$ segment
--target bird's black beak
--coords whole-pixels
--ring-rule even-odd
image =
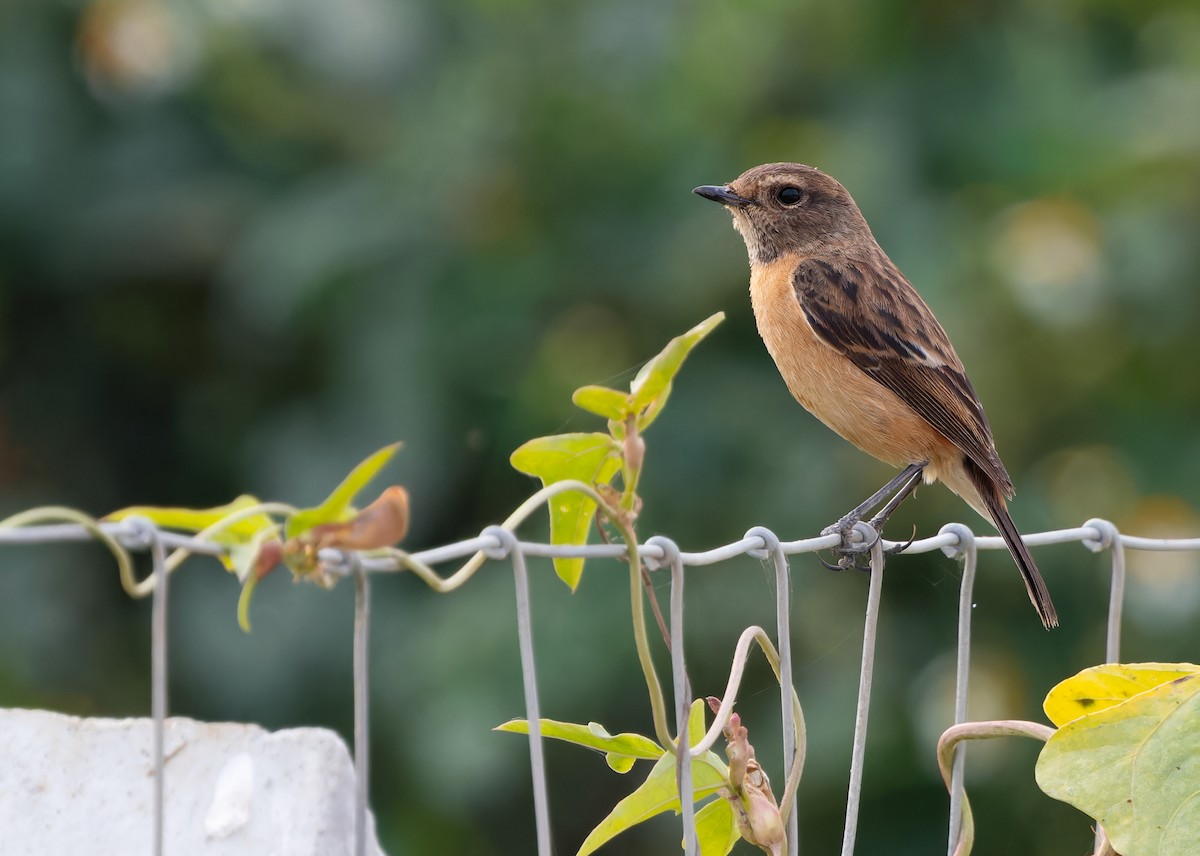
[[[753,204],[753,200],[734,193],[726,186],[698,186],[692,192],[705,198],[731,207],[741,208]]]

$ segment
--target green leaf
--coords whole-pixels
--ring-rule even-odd
[[[619,453],[619,447],[608,434],[596,432],[592,433],[571,433],[538,438],[528,441],[512,453],[510,460],[513,467],[521,472],[538,477],[547,485],[563,480],[574,479],[593,484],[607,484],[611,479],[611,475],[604,479],[603,473],[610,470],[615,475],[615,464],[609,460],[614,454]]]
[[[727,856],[741,837],[740,831],[734,816],[732,808],[726,799],[720,797],[710,802],[696,813],[696,831],[701,856]]]
[[[605,760],[610,769],[620,774],[628,773],[633,767],[637,759],[628,756],[620,755],[613,753],[606,753]]]
[[[623,420],[630,411],[627,394],[606,387],[590,385],[577,389],[572,397],[573,403],[580,408],[597,415],[619,421]]]
[[[1115,850],[1126,856],[1151,856],[1200,853],[1200,673],[1194,665],[1180,664],[1178,669],[1192,671],[1107,708],[1068,722],[1050,738],[1036,762],[1036,781],[1044,792],[1089,814],[1104,827]]]
[[[116,511],[106,516],[104,520],[119,521],[132,516],[143,516],[162,528],[196,532],[206,529],[235,513],[261,503],[255,496],[242,495],[226,505],[207,509],[197,509],[174,507],[135,506]],[[213,536],[214,541],[225,544],[249,542],[260,530],[274,525],[272,519],[264,514],[257,514],[235,523]]]
[[[671,382],[691,350],[724,319],[724,312],[718,312],[685,333],[671,340],[665,348],[641,368],[631,385],[630,409],[637,412],[655,403],[661,409],[662,401],[656,402],[660,397],[664,400],[669,392]]]
[[[561,722],[543,718],[539,720],[542,737],[561,740],[605,753],[608,765],[618,773],[629,772],[637,759],[658,759],[665,752],[656,742],[636,733],[609,734],[600,724],[593,722],[584,725]],[[515,719],[494,728],[494,730],[515,733],[528,734],[528,722],[523,719]]]
[[[514,451],[510,459],[512,466],[519,471],[539,478],[546,486],[562,480],[577,480],[597,486],[609,484],[620,468],[619,445],[605,433],[572,433],[530,440]],[[585,545],[597,507],[592,499],[576,491],[570,491],[554,497],[549,502],[552,544]],[[584,565],[583,558],[554,558],[556,573],[574,590],[578,585]]]
[[[285,538],[292,538],[317,525],[342,521],[352,517],[355,511],[352,505],[354,498],[389,461],[403,444],[397,442],[378,450],[356,466],[330,495],[318,506],[298,511],[287,519],[285,530]]]
[[[1188,664],[1138,663],[1134,664],[1107,664],[1089,668],[1055,686],[1046,697],[1043,708],[1048,718],[1058,727],[1082,716],[1096,713],[1164,683],[1196,671],[1196,667]]]
[[[688,735],[689,745],[694,746],[699,743],[706,733],[706,715],[708,707],[704,699],[697,699],[690,705],[688,723]]]
[[[620,833],[658,814],[669,810],[680,812],[680,802],[675,780],[676,766],[674,753],[663,754],[651,770],[647,778],[635,791],[619,802],[605,819],[590,833],[576,856],[588,856]],[[715,792],[727,784],[723,773],[712,764],[712,752],[693,760],[693,800],[700,799]]]

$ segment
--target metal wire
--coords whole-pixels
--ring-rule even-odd
[[[1143,541],[1148,539],[1124,539],[1114,524],[1103,519],[1091,519],[1085,525],[1101,534],[1096,540],[1084,540],[1084,546],[1096,553],[1106,549],[1112,549],[1112,565],[1110,599],[1106,641],[1106,663],[1117,663],[1120,659],[1120,650],[1121,622],[1126,579],[1125,560],[1125,540]]]
[[[509,528],[493,526],[476,537],[411,554],[397,555],[348,554],[338,550],[323,550],[320,557],[330,573],[356,577],[355,674],[356,853],[363,854],[366,842],[368,730],[368,666],[366,645],[369,614],[368,574],[393,573],[483,554],[492,559],[510,559],[516,580],[517,612],[528,721],[539,854],[552,853],[528,599],[526,557],[622,558],[627,554],[624,544],[572,546],[519,541]],[[158,529],[148,520],[134,518],[89,526],[71,523],[0,527],[0,544],[42,544],[95,539],[98,531],[131,551],[150,551],[154,570],[145,585],[152,590],[152,715],[154,722],[154,854],[161,856],[164,836],[164,744],[167,703],[167,549],[221,556],[228,548],[209,540]],[[795,753],[789,622],[789,585],[786,556],[838,547],[841,538],[837,534],[786,542],[758,526],[739,541],[698,552],[682,551],[670,540],[657,537],[638,547],[641,558],[672,568],[672,641],[677,719],[681,735],[687,736],[686,662],[683,651],[683,574],[686,567],[716,564],[744,554],[773,560],[776,572],[779,667],[783,705],[785,766],[790,770]],[[1121,534],[1111,522],[1092,519],[1080,527],[1023,536],[1029,547],[1076,542],[1095,552],[1111,549],[1111,588],[1105,656],[1108,662],[1119,662],[1121,617],[1125,585],[1125,549],[1156,551],[1200,551],[1200,538],[1158,539]],[[880,540],[871,547],[872,577],[868,599],[859,694],[842,853],[853,854],[860,797],[884,551],[898,543]],[[909,543],[906,554],[940,550],[965,556],[960,596],[955,723],[965,722],[969,671],[971,598],[976,551],[1007,549],[1001,537],[976,537],[964,526],[950,523],[935,536]],[[721,709],[700,744],[681,754],[680,781],[690,773],[689,759],[710,749],[731,714],[749,649],[756,639],[771,645],[761,628],[751,627],[739,639]],[[955,761],[950,816],[950,846],[953,851],[960,824],[964,754],[960,746]],[[682,800],[685,841],[695,847],[694,816],[687,798]],[[789,855],[797,855],[796,811],[789,815]],[[858,529],[857,543],[869,543],[874,530]]]
[[[971,617],[973,605],[973,589],[977,564],[977,553],[974,533],[963,524],[953,523],[942,527],[941,534],[954,534],[958,540],[958,546],[943,548],[949,557],[962,557],[964,564],[960,588],[956,669],[954,724],[958,725],[967,721],[968,686],[970,666]],[[948,854],[953,855],[962,832],[962,808],[965,791],[964,783],[966,754],[966,745],[956,744],[950,796],[950,817],[948,843]]]
[[[507,557],[511,562],[514,573],[519,640],[528,727],[535,815],[539,856],[551,856],[552,852],[547,788],[545,770],[532,634],[528,579],[525,556],[512,533],[497,527],[489,527],[483,535],[495,538],[498,543],[489,558],[499,559]]]
[[[165,835],[165,723],[168,703],[167,688],[168,660],[167,656],[168,578],[164,545],[156,529],[143,527],[149,542],[153,568],[152,575],[155,582],[152,600],[151,634],[152,642],[151,662],[152,676],[152,698],[154,781],[153,811],[154,815],[153,840],[153,852],[155,856],[163,856]]]
[[[689,750],[690,742],[689,722],[690,698],[684,651],[684,570],[676,545],[668,539],[656,536],[652,541],[663,550],[671,569],[670,610],[670,631],[673,695],[676,718],[677,789],[681,797],[681,812],[684,831],[684,856],[699,856],[694,803],[690,796],[693,792],[692,757]]]
[[[354,694],[355,788],[356,799],[354,825],[355,832],[354,851],[355,856],[366,856],[367,818],[369,799],[369,659],[370,577],[359,568],[354,575],[356,591],[353,648]]]
[[[1115,524],[1101,519],[1091,519],[1085,525],[1101,533],[1101,537],[1095,541],[1084,541],[1084,545],[1095,552],[1107,549],[1112,549],[1112,565],[1110,599],[1106,639],[1106,663],[1119,663],[1120,657],[1121,622],[1125,588],[1125,545]],[[1094,853],[1111,852],[1103,828],[1097,824],[1094,840]]]
[[[74,524],[52,524],[0,529],[0,544],[39,544],[89,541],[95,538],[86,527]],[[625,558],[627,550],[620,544],[563,545],[518,541],[517,548],[527,557]],[[497,537],[485,529],[485,534],[438,547],[406,554],[409,559],[432,565],[470,556],[479,551],[499,548]],[[1098,520],[1080,527],[1026,534],[1021,537],[1031,547],[1073,543],[1105,543],[1106,532],[1098,528]],[[680,559],[685,566],[711,565],[762,550],[761,538],[754,536],[704,551],[692,552],[680,551]],[[1157,539],[1117,533],[1117,538],[1125,549],[1174,552],[1200,552],[1200,538]],[[218,543],[160,529],[160,539],[165,548],[182,549],[195,554],[216,556],[228,554],[228,548]],[[130,549],[147,549],[140,532],[128,519],[117,523],[101,523],[98,528]],[[831,549],[839,545],[840,536],[833,534],[781,543],[782,552],[788,556]],[[957,545],[957,535],[940,533],[934,536],[909,542],[903,551],[905,555],[926,553]],[[370,573],[407,571],[406,563],[394,557],[363,554],[361,568]],[[1000,536],[976,536],[976,549],[987,551],[1008,549]],[[661,547],[647,544],[638,548],[642,558],[665,559]],[[336,567],[344,560],[342,550],[321,550],[321,559]],[[880,543],[885,551],[906,543],[883,539]]]
[[[776,580],[776,625],[779,654],[781,703],[783,736],[782,742],[784,770],[789,771],[796,760],[797,749],[795,727],[795,715],[792,703],[793,682],[792,673],[790,619],[790,584],[789,567],[778,536],[764,527],[754,527],[746,533],[745,539],[757,538],[762,541],[763,549],[761,553],[751,552],[757,559],[771,558],[774,567]],[[798,856],[798,813],[793,806],[788,818],[787,840],[789,856]]]
[[[869,708],[873,674],[875,642],[882,588],[884,565],[882,545],[869,524],[860,522],[854,526],[866,542],[875,541],[871,549],[870,581],[866,611],[858,698],[857,702],[845,825],[841,856],[853,856],[858,823]]]

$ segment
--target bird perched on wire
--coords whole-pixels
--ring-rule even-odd
[[[849,533],[864,514],[891,497],[871,522],[878,532],[888,516],[919,482],[942,481],[998,529],[1021,572],[1028,594],[1046,628],[1057,626],[1058,620],[1049,592],[1005,505],[1015,489],[997,452],[983,408],[945,331],[909,282],[879,246],[854,200],[839,182],[814,167],[790,163],[773,163],[752,168],[726,186],[698,186],[693,192],[726,206],[746,244],[751,268],[750,293],[758,330],[792,394],[804,407],[841,436],[878,459],[905,470],[874,495],[825,531],[841,533],[843,549],[853,551]]]

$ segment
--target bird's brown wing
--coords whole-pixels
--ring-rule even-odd
[[[902,275],[884,257],[869,264],[808,259],[799,264],[792,279],[794,290],[810,326],[825,343],[845,355],[861,370],[901,398],[928,423],[961,449],[1010,498],[1013,491],[1011,480],[997,454],[984,411],[947,336],[929,308]]]

